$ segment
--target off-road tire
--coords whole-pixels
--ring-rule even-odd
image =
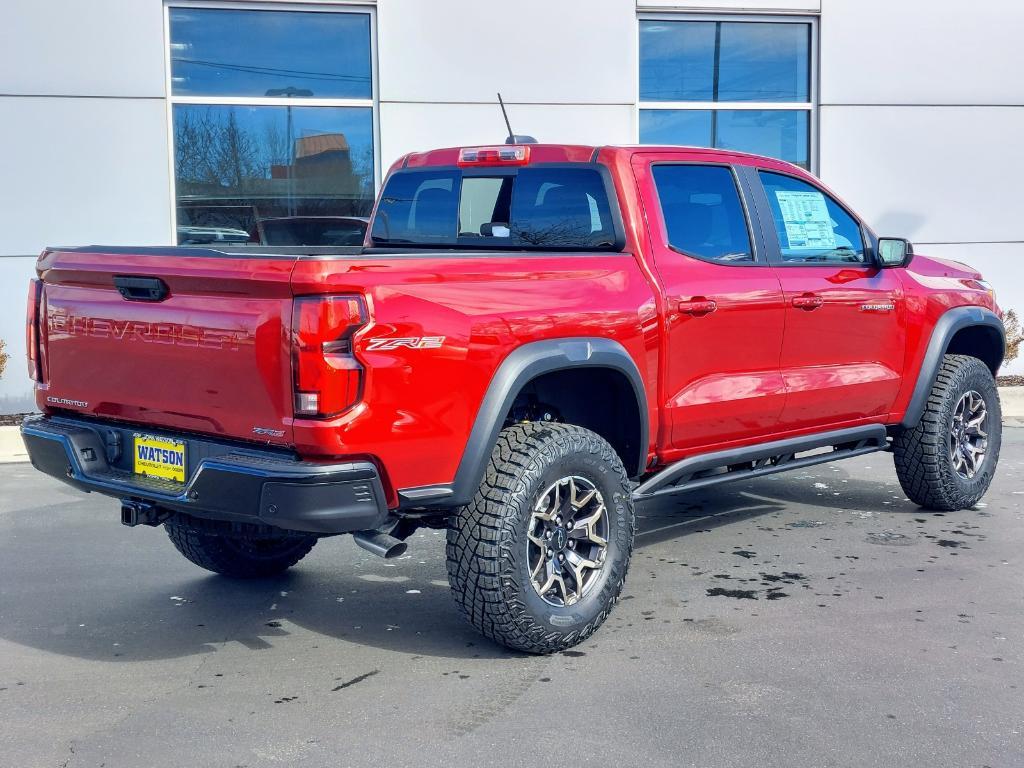
[[[454,514],[448,527],[446,555],[449,583],[460,612],[485,636],[512,649],[539,654],[558,652],[585,640],[604,622],[622,589],[633,546],[635,519],[628,478],[618,455],[602,437],[578,426],[555,423],[525,423],[504,428],[488,462],[484,479],[473,500]],[[608,543],[604,564],[592,585],[577,603],[566,606],[552,605],[540,597],[529,576],[527,532],[534,504],[544,489],[568,474],[588,479],[602,495],[608,517]]]
[[[179,552],[192,562],[202,568],[228,577],[245,579],[271,577],[280,574],[301,560],[312,548],[318,539],[313,536],[288,536],[276,538],[261,536],[218,535],[200,531],[183,524],[167,523],[166,527],[169,538]]]
[[[980,359],[964,355],[946,355],[930,392],[925,410],[919,423],[914,427],[901,430],[895,437],[893,444],[896,471],[901,485],[908,498],[923,508],[940,511],[953,511],[973,507],[983,496],[991,484],[998,461],[1001,443],[1001,411],[996,383],[990,370]],[[988,411],[988,438],[985,458],[974,477],[967,479],[955,471],[949,449],[949,435],[956,405],[961,397],[972,390],[981,395]]]

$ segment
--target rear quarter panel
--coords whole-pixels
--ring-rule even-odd
[[[452,482],[475,418],[489,384],[500,363],[514,349],[526,343],[555,338],[590,336],[612,339],[622,344],[636,363],[648,387],[648,403],[658,402],[647,365],[656,357],[657,315],[651,290],[632,253],[536,254],[492,253],[363,255],[356,260],[299,261],[292,276],[295,295],[360,293],[366,297],[371,321],[354,336],[354,351],[366,370],[361,404],[330,421],[294,420],[296,450],[305,455],[362,455],[379,461],[393,490]],[[371,341],[385,339],[419,339],[425,337],[444,337],[438,348],[371,349]]]

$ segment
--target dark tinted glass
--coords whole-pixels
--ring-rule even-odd
[[[459,191],[461,182],[461,173],[457,171],[399,172],[392,175],[384,188],[372,224],[372,238],[383,243],[424,243],[433,244],[452,241],[456,238]]]
[[[640,97],[642,101],[734,101],[805,102],[810,99],[810,24],[767,22],[717,22],[645,20],[640,22]]]
[[[298,246],[305,245],[328,246],[357,246],[362,244],[367,226],[366,221],[351,217],[325,217],[299,217],[261,220],[257,226],[259,242],[264,245]]]
[[[512,234],[525,244],[536,246],[596,248],[611,246],[615,240],[608,199],[601,176],[592,169],[554,169],[528,168],[519,172],[513,191],[511,214]]]
[[[810,25],[794,23],[771,23],[740,22],[736,23],[721,23],[719,62],[716,101],[805,102],[809,100]]]
[[[814,186],[789,176],[767,172],[759,172],[771,208],[783,261],[794,263],[862,263],[866,259],[860,227],[856,220],[830,197]]]
[[[367,13],[307,12],[194,8],[170,8],[170,44],[172,91],[176,95],[239,96],[279,96],[299,98],[371,98],[370,18]]]
[[[370,108],[177,105],[173,109],[178,232],[178,243],[259,241],[257,221],[270,218],[368,216],[374,196],[372,117]],[[302,245],[317,245],[321,242],[307,242]]]
[[[716,166],[680,165],[655,165],[652,170],[667,230],[669,245],[688,255],[710,260],[731,263],[750,262],[754,260],[745,217],[732,172],[728,168]]]
[[[616,238],[608,197],[600,173],[590,168],[577,169],[535,167],[497,176],[464,175],[458,170],[426,171],[401,171],[393,174],[385,186],[372,226],[372,237],[376,243],[466,246],[470,247],[565,248],[597,249],[614,246]]]

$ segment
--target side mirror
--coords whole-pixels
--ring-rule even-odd
[[[913,255],[913,246],[908,240],[901,238],[879,238],[877,252],[881,267],[902,267],[908,263]]]

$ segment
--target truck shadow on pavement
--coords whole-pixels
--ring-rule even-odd
[[[757,517],[772,518],[791,517],[795,507],[805,507],[807,517],[827,520],[837,511],[868,513],[875,515],[915,513],[922,514],[921,508],[907,500],[898,483],[854,478],[841,471],[826,475],[784,474],[648,501],[638,505],[637,550],[676,538]]]
[[[322,541],[310,558],[282,577],[259,581],[235,581],[199,572],[178,557],[160,531],[143,531],[147,541],[136,544],[140,532],[116,529],[124,541],[109,553],[93,553],[61,568],[56,580],[51,571],[54,559],[62,557],[50,531],[28,526],[0,542],[0,558],[9,564],[16,559],[18,580],[32,579],[31,598],[12,599],[10,588],[3,597],[0,637],[12,642],[66,656],[110,662],[152,661],[212,653],[232,645],[256,652],[298,640],[295,653],[308,653],[339,641],[412,655],[451,658],[509,658],[521,656],[480,637],[458,614],[445,583],[443,537],[430,535],[411,540],[410,557],[389,567],[375,558],[367,558],[348,541]],[[896,485],[834,474],[839,491],[816,489],[807,476],[761,479],[640,504],[638,511],[637,551],[677,538],[682,549],[688,535],[755,518],[805,514],[826,520],[840,509],[866,509],[878,513],[916,511]],[[81,546],[72,535],[61,546]],[[792,509],[794,504],[807,507],[805,512]]]

